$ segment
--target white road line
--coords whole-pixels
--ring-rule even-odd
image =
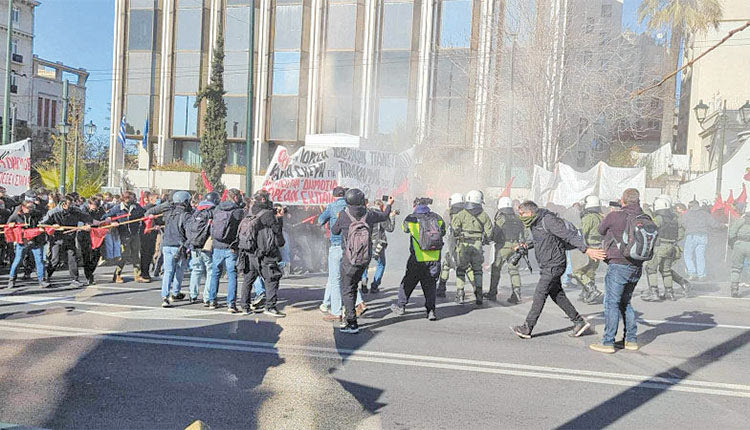
[[[701,295],[695,297],[702,298],[718,299],[739,300],[750,300],[750,297],[739,297],[721,296]]]
[[[743,330],[750,330],[750,326],[735,325],[711,323],[702,323],[685,321],[663,320],[655,320],[638,318],[636,321],[642,324],[644,323],[656,325],[666,325],[689,326],[697,327],[716,328],[734,329]],[[592,321],[604,321],[604,317],[596,315],[598,316],[587,316],[585,320]]]
[[[750,385],[732,384],[708,381],[591,371],[584,370],[465,359],[372,351],[344,349],[214,338],[146,333],[113,331],[41,325],[0,321],[0,327],[8,331],[66,337],[71,336],[80,336],[119,341],[247,352],[275,355],[292,355],[341,360],[361,361],[395,365],[463,371],[581,382],[693,393],[744,398],[750,398]]]

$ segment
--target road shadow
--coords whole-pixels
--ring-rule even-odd
[[[639,319],[642,314],[637,315],[639,325],[643,326],[652,327],[637,336],[638,343],[641,347],[649,344],[659,337],[674,333],[685,332],[693,333],[707,330],[712,328],[717,325],[713,314],[707,313],[700,311],[684,311],[683,313],[665,318],[664,322],[653,324]]]
[[[750,342],[750,330],[744,332],[728,340],[686,360],[680,364],[664,371],[647,380],[616,395],[559,426],[558,429],[586,429],[603,428],[614,424],[619,420],[669,390],[663,388],[664,383],[657,378],[666,378],[675,380],[674,385],[687,378],[702,368],[714,362],[719,360],[746,345]]]

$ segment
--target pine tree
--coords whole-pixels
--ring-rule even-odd
[[[227,140],[226,125],[227,108],[223,98],[225,93],[223,77],[224,71],[224,46],[223,31],[220,27],[212,60],[212,71],[209,84],[198,93],[197,97],[196,106],[204,100],[207,102],[205,114],[203,120],[203,128],[199,148],[201,159],[201,166],[215,191],[222,193],[224,186],[221,182],[221,177],[225,171],[226,159],[226,144]],[[205,192],[202,180],[198,177],[197,184],[199,192]]]

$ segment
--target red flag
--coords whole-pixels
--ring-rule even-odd
[[[35,237],[43,233],[42,232],[42,231],[37,228],[33,228],[31,229],[27,229],[23,230],[22,234],[22,238],[25,240],[33,239]]]
[[[205,172],[205,170],[201,170],[201,178],[204,186],[207,192],[211,192],[213,191],[213,187],[210,183]]]
[[[713,206],[712,207],[710,212],[713,214],[714,213],[721,210],[722,212],[724,209],[724,203],[722,200],[720,195],[717,195]]]
[[[6,227],[4,232],[7,243],[23,243],[23,226],[16,226],[12,227]]]
[[[53,227],[47,227],[46,226],[45,231],[48,235],[54,235],[55,232],[55,228]]]
[[[739,204],[740,203],[746,203],[747,201],[747,192],[745,184],[743,182],[742,187],[742,191],[741,193],[737,198],[735,202]]]
[[[301,223],[307,223],[312,224],[314,225],[317,217],[314,215],[312,216],[307,218],[302,221]]]
[[[725,201],[725,205],[732,205],[736,202],[735,201],[733,194],[733,190],[730,190],[729,196],[726,202]]]
[[[140,192],[139,205],[142,206],[146,206],[145,195],[144,191],[142,191]]]
[[[92,227],[90,231],[90,237],[92,245],[92,249],[98,249],[102,244],[104,239],[108,232],[108,229],[104,228],[100,228]]]
[[[512,184],[515,178],[513,175],[508,182],[506,184],[505,188],[499,197],[510,197],[511,190]]]
[[[744,176],[743,177],[744,180],[749,181],[750,181],[750,168],[746,168],[746,172]]]
[[[152,231],[153,229],[154,216],[146,216],[143,221],[144,227],[144,233],[148,233]]]
[[[221,199],[222,202],[226,200],[227,196],[227,189],[225,189],[222,194]]]

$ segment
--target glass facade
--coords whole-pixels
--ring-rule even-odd
[[[246,135],[247,115],[247,101],[248,67],[250,0],[235,0],[227,2],[224,26],[225,47],[224,82],[226,94],[224,98],[227,107],[226,130],[228,139],[245,139]],[[229,144],[228,149],[228,164],[237,164],[239,155],[235,152],[234,144]]]
[[[270,96],[270,120],[268,128],[269,139],[280,141],[297,141],[299,137],[298,132],[299,89],[300,81],[303,6],[301,1],[288,0],[284,1],[277,0],[274,10],[274,33]]]
[[[398,130],[408,130],[409,104],[412,46],[412,36],[414,5],[411,1],[389,1],[382,4],[381,11],[381,23],[379,45],[379,64],[377,78],[378,85],[377,92],[377,108],[375,112],[377,117],[375,134],[386,135]]]
[[[362,38],[357,33],[362,31],[362,26],[357,26],[358,4],[352,1],[335,2],[330,0],[327,6],[327,17],[322,69],[321,128],[321,133],[338,133],[359,134],[360,96],[359,86],[360,82],[361,68],[357,61],[357,41]]]
[[[126,136],[142,136],[146,120],[151,118],[154,96],[158,94],[155,88],[158,84],[158,80],[155,75],[156,65],[159,58],[156,46],[155,36],[157,28],[157,16],[154,1],[131,1],[127,25],[127,47],[125,67],[126,71],[126,94],[123,113],[126,121]],[[150,127],[154,127],[154,121],[150,121]]]

